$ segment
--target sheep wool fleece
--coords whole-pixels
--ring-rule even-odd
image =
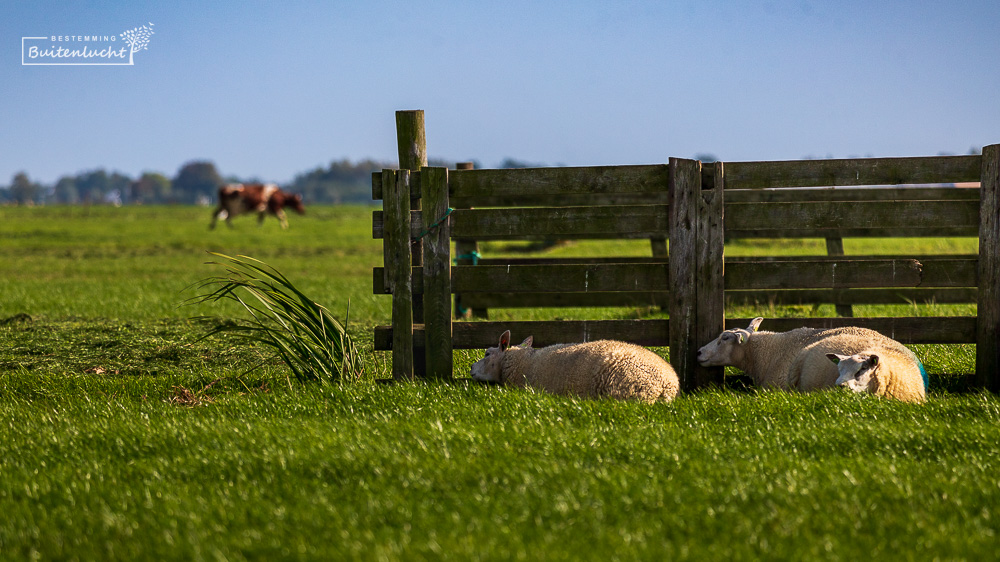
[[[826,356],[827,353],[850,355],[856,354],[875,346],[885,349],[889,349],[909,358],[918,368],[926,391],[926,372],[918,359],[910,350],[900,343],[876,331],[864,328],[851,326],[826,330],[816,334],[817,341],[806,347],[799,353],[788,372],[788,388],[806,392],[834,387],[839,374],[836,367]]]
[[[650,403],[659,400],[670,401],[679,393],[679,381],[672,367],[654,352],[640,346],[612,340],[600,340],[578,344],[559,344],[537,349],[529,347],[510,347],[502,357],[501,375],[503,383],[518,386],[528,386],[557,394],[594,398],[602,397],[637,400]]]
[[[787,374],[798,353],[806,346],[816,341],[822,330],[804,327],[785,332],[775,332],[759,331],[752,333],[740,348],[741,357],[733,364],[752,378],[757,385],[770,388],[787,389]]]
[[[879,360],[869,387],[869,392],[879,396],[896,399],[904,402],[921,403],[926,402],[926,394],[923,382],[922,368],[909,350],[901,350],[894,346],[889,347],[879,346],[859,353],[853,356],[859,358],[866,359],[874,355],[878,356]]]

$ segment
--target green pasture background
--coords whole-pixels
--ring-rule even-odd
[[[1000,513],[1000,401],[988,394],[956,392],[974,367],[974,346],[916,346],[931,374],[932,391],[927,405],[910,405],[836,391],[801,395],[736,388],[709,390],[655,405],[577,400],[456,381],[451,384],[380,384],[388,374],[387,355],[371,351],[372,327],[389,320],[389,297],[371,295],[371,268],[381,262],[381,242],[371,238],[371,207],[313,207],[283,232],[271,218],[260,229],[247,216],[209,232],[209,208],[154,207],[0,207],[0,507],[0,559],[172,559],[195,560],[298,559],[421,560],[457,559],[588,560],[627,559],[985,559],[995,557]],[[350,328],[363,352],[368,374],[361,380],[338,385],[300,384],[268,353],[227,338],[198,339],[214,325],[240,315],[232,305],[182,306],[196,281],[222,272],[210,264],[210,251],[254,256],[274,266],[343,320],[350,301]],[[845,250],[849,253],[975,253],[972,239],[847,241]],[[624,318],[663,316],[657,309],[495,310],[491,319]],[[824,254],[823,240],[732,244],[726,255]],[[551,250],[550,255],[649,255],[648,241],[577,243]],[[975,305],[914,304],[889,307],[856,307],[859,315],[971,315]],[[726,310],[733,317],[833,315],[833,305],[776,307],[765,304]],[[524,245],[497,243],[484,246],[487,255],[521,255]],[[477,352],[456,351],[456,376],[465,376]]]

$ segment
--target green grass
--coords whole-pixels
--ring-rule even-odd
[[[0,208],[0,507],[0,559],[359,559],[414,560],[461,559],[988,559],[994,557],[1000,525],[1000,400],[991,395],[949,392],[951,375],[972,372],[974,346],[919,346],[917,351],[933,375],[929,403],[912,405],[838,392],[796,395],[773,392],[712,390],[656,405],[578,400],[474,384],[378,384],[388,373],[387,357],[371,350],[371,327],[388,319],[388,298],[371,296],[371,268],[382,260],[379,242],[371,240],[369,208],[311,208],[284,233],[271,221],[259,230],[248,217],[209,233],[208,210],[191,208]],[[273,265],[337,316],[351,300],[351,326],[367,368],[365,380],[337,385],[302,384],[266,350],[222,336],[200,341],[200,336],[240,315],[239,307],[222,303],[180,307],[196,281],[215,274],[207,251],[252,255]],[[970,240],[885,242],[866,251],[970,252],[976,245]],[[644,243],[585,243],[558,248],[552,255],[649,253]],[[736,244],[728,254],[823,253],[822,241],[790,245]],[[832,314],[827,308],[762,306],[728,310],[730,316]],[[970,314],[969,306],[917,305],[908,309],[873,307],[871,313]],[[498,310],[493,318],[574,318],[594,311]],[[659,311],[601,309],[600,317],[647,317]],[[477,353],[456,352],[456,373],[467,373]]]

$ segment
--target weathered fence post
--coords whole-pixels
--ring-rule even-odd
[[[650,238],[652,258],[668,258],[669,253],[666,238]],[[669,312],[669,303],[661,300],[659,307],[661,311]]]
[[[853,317],[853,308],[851,304],[844,302],[844,298],[842,292],[837,292],[834,297],[835,310],[839,317]],[[845,256],[843,238],[839,237],[830,237],[826,239],[827,256]]]
[[[385,224],[384,238],[385,284],[392,294],[392,375],[395,380],[412,378],[414,373],[413,340],[413,306],[411,252],[410,173],[406,170],[383,170],[382,177]]]
[[[477,265],[480,257],[478,241],[470,239],[456,239],[455,242],[456,265]],[[470,315],[476,318],[488,318],[488,309],[477,308],[471,309],[465,306],[462,295],[456,293],[454,298],[455,310],[455,318],[461,318]],[[456,170],[470,170],[474,169],[474,162],[461,162],[456,164]]]
[[[689,390],[695,387],[695,373],[697,346],[696,322],[697,306],[697,218],[701,187],[701,163],[695,160],[669,158],[668,200],[669,226],[669,283],[670,287],[669,332],[670,362],[679,375],[682,389]]]
[[[448,168],[424,167],[421,172],[421,183],[423,206],[423,272],[424,288],[423,297],[424,307],[426,375],[437,378],[452,378],[452,326],[450,230],[450,213],[448,187]]]
[[[427,152],[423,110],[402,110],[396,112],[397,143],[399,166],[400,170],[408,170],[415,173],[420,171],[422,167],[427,166]],[[425,367],[424,348],[414,348],[413,366],[415,375],[423,376]],[[422,265],[422,243],[418,240],[411,245],[411,265],[416,266]],[[424,319],[423,302],[420,298],[413,301],[413,323],[423,323]],[[413,197],[407,206],[412,210],[419,210],[421,206],[420,200]]]
[[[703,170],[701,190],[697,198],[696,265],[695,273],[696,279],[696,320],[694,350],[711,341],[724,329],[725,320],[724,269],[724,170],[722,161],[707,165]],[[702,387],[714,384],[721,386],[724,382],[724,367],[702,367],[695,361],[693,365],[694,372],[693,387]]]
[[[981,169],[978,280],[976,384],[995,393],[1000,391],[1000,144],[983,147]]]

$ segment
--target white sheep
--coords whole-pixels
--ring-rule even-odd
[[[838,375],[836,385],[846,387],[855,392],[869,392],[874,394],[907,402],[923,403],[926,399],[926,392],[922,367],[911,353],[906,353],[894,348],[876,347],[852,355],[828,354],[828,359],[837,363]]]
[[[699,349],[696,360],[703,366],[734,366],[745,372],[757,385],[770,388],[787,389],[787,375],[789,368],[801,350],[815,341],[817,336],[822,330],[811,328],[801,328],[781,333],[762,331],[757,330],[764,318],[759,317],[752,320],[747,329],[732,329],[724,331],[714,340]]]
[[[510,347],[510,330],[502,334],[497,347],[488,348],[484,358],[472,365],[471,372],[474,381],[493,382],[520,387],[531,387],[557,394],[591,398],[604,397],[637,400],[650,403],[660,400],[671,401],[679,393],[679,380],[673,368],[655,353],[640,346],[618,341],[604,340],[574,344],[559,344],[537,349],[531,347],[533,338],[529,336],[518,346]]]
[[[821,331],[816,334],[816,341],[802,349],[788,371],[787,388],[807,392],[837,386],[839,374],[835,364],[828,359],[827,354],[837,354],[849,356],[877,347],[890,350],[908,357],[911,362],[919,366],[918,374],[925,373],[919,361],[913,353],[900,343],[873,330],[857,327],[844,327]]]

